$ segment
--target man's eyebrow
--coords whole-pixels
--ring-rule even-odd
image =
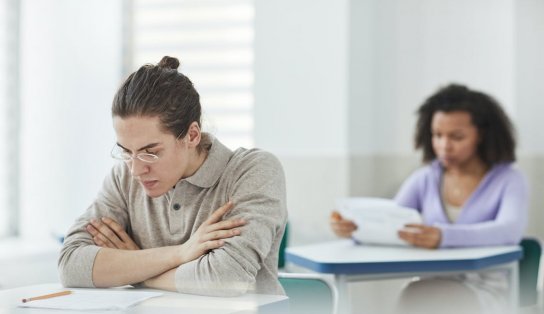
[[[152,143],[138,149],[137,151],[140,151],[153,148],[161,144],[162,143]],[[121,145],[122,144],[117,143],[116,144],[124,150],[130,152],[130,150]]]

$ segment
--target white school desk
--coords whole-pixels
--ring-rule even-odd
[[[43,284],[4,290],[0,290],[0,314],[14,313],[19,314],[27,313],[30,314],[40,313],[47,314],[64,314],[81,313],[104,314],[132,313],[145,314],[156,314],[160,313],[169,314],[206,314],[257,313],[261,314],[270,313],[288,313],[289,309],[288,299],[286,296],[253,294],[247,294],[236,297],[213,297],[184,294],[164,291],[145,289],[136,289],[139,291],[152,291],[165,293],[162,296],[146,300],[131,307],[124,311],[79,311],[23,308],[17,307],[22,298],[42,295],[61,290],[71,290],[62,287],[60,284]]]
[[[334,274],[336,286],[338,290],[337,314],[351,313],[351,302],[347,288],[348,282],[378,279],[443,275],[504,269],[508,271],[510,287],[510,300],[512,307],[516,307],[518,303],[518,261],[522,256],[522,249],[518,246],[504,246],[477,248],[445,249],[431,250],[412,247],[394,247],[359,245],[348,239],[295,247],[289,247],[286,251],[286,260],[297,265],[317,272]]]

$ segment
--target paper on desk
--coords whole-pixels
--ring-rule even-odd
[[[393,200],[378,198],[359,197],[355,198],[342,198],[337,200],[337,209],[344,218],[354,221],[358,228],[353,234],[353,238],[358,241],[364,243],[375,244],[408,245],[407,243],[398,237],[398,231],[404,228],[404,225],[411,223],[421,224],[423,220],[418,211],[414,209],[397,205]]]
[[[32,301],[25,303],[19,303],[19,307],[52,309],[71,310],[123,310],[144,300],[162,295],[162,293],[155,292],[135,291],[123,291],[111,289],[87,290],[75,289],[72,294],[48,299]]]

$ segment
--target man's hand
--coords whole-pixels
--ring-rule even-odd
[[[433,249],[437,248],[440,244],[441,240],[441,230],[435,227],[418,224],[408,224],[404,226],[406,229],[399,230],[398,234],[400,238],[409,243],[415,246],[424,248]]]
[[[225,242],[224,239],[230,238],[241,234],[241,230],[235,228],[245,225],[246,221],[242,219],[226,220],[222,221],[222,217],[234,206],[231,200],[229,202],[222,206],[213,213],[197,230],[190,238],[190,239],[181,245],[180,251],[182,263],[186,263],[198,258],[211,250],[219,248],[223,246]]]
[[[355,230],[357,230],[357,225],[353,221],[344,219],[337,211],[332,211],[330,218],[330,222],[331,228],[336,235],[340,237],[346,238],[350,238]]]
[[[107,217],[104,217],[100,219],[92,219],[90,224],[86,228],[93,238],[93,242],[98,246],[116,249],[131,250],[138,250],[140,249],[136,243],[129,236],[119,223],[112,219]]]

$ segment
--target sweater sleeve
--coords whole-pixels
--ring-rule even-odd
[[[100,248],[93,243],[91,235],[86,231],[86,227],[93,218],[109,217],[114,219],[126,228],[128,221],[128,215],[125,209],[127,206],[121,194],[117,172],[120,168],[115,166],[109,175],[104,179],[103,186],[96,199],[86,211],[83,215],[80,216],[68,231],[65,237],[58,262],[58,266],[61,283],[67,287],[94,287],[92,279],[92,271],[95,258]]]
[[[528,185],[522,173],[516,170],[512,170],[509,174],[501,193],[500,204],[495,219],[479,223],[469,224],[450,224],[438,223],[434,225],[438,227],[442,230],[442,236],[441,247],[461,247],[478,246],[501,245],[518,244],[522,237],[527,223],[528,199],[529,190]]]
[[[271,282],[257,283],[256,278],[258,271],[263,267],[275,268],[269,270],[270,277],[276,278],[277,270],[277,258],[273,266],[264,264],[265,258],[271,254],[277,255],[278,246],[283,234],[287,217],[284,174],[280,163],[273,155],[260,151],[254,151],[249,153],[230,175],[231,186],[229,192],[235,206],[226,218],[244,218],[248,223],[241,228],[241,235],[227,240],[223,247],[212,251],[191,262],[179,266],[176,271],[175,278],[176,289],[180,292],[205,295],[221,295],[228,296],[241,294],[254,289],[256,284],[276,284]]]
[[[395,201],[398,205],[402,206],[416,209],[421,212],[422,207],[421,200],[421,192],[426,190],[424,186],[425,184],[425,172],[428,172],[427,168],[419,169],[410,175],[403,183],[400,188],[395,197]]]

